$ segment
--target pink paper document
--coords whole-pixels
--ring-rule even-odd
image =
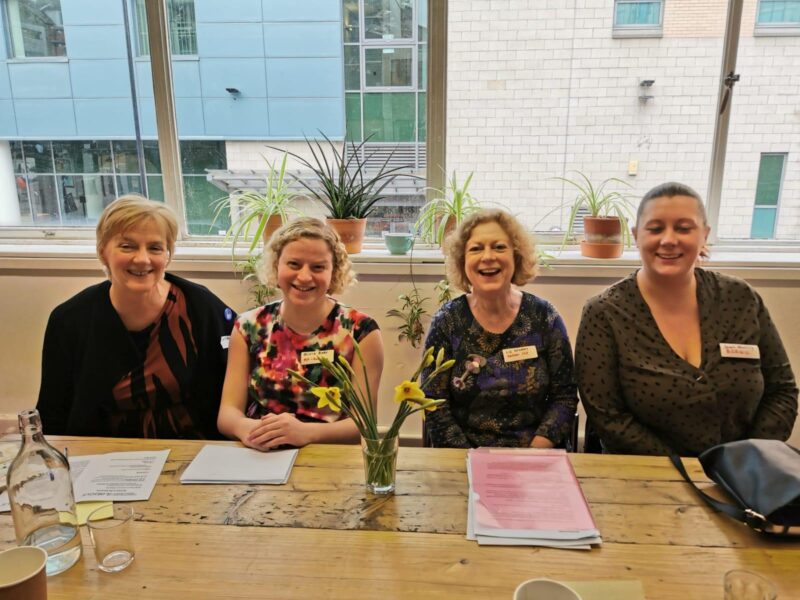
[[[479,535],[520,538],[544,538],[566,540],[574,540],[600,536],[594,520],[566,452],[557,450],[525,450],[480,448],[469,453],[472,490],[474,499],[474,532]]]

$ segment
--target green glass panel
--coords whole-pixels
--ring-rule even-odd
[[[13,169],[15,173],[25,173],[25,164],[23,159],[22,142],[12,141],[10,143],[10,149],[12,157]]]
[[[364,95],[364,136],[375,142],[402,142],[415,141],[415,135],[416,113],[414,104],[415,100],[415,93],[373,93]]]
[[[414,0],[364,0],[364,17],[365,39],[408,39],[412,37],[413,31],[413,10]]]
[[[151,200],[163,202],[165,201],[164,197],[163,180],[160,175],[149,175],[146,177],[148,188],[148,196]]]
[[[754,210],[750,237],[754,239],[766,239],[773,238],[775,229],[777,209],[771,207],[767,208],[757,207]]]
[[[417,5],[418,40],[420,42],[428,42],[428,4],[427,0],[418,0]]]
[[[619,2],[616,4],[615,19],[615,25],[620,26],[659,25],[661,12],[661,2]]]
[[[760,0],[757,21],[760,24],[796,24],[800,23],[800,0]]]
[[[761,156],[759,169],[755,203],[756,206],[777,206],[779,198],[783,167],[785,155],[779,154],[765,154]]]
[[[360,55],[359,46],[355,45],[344,45],[345,77],[345,90],[361,90],[360,71]]]
[[[113,169],[111,154],[111,145],[109,141],[52,141],[56,173],[70,173],[74,174],[85,173],[110,173]]]
[[[426,93],[420,92],[418,95],[418,142],[426,142]]]
[[[53,173],[53,166],[50,142],[43,141],[41,142],[32,141],[23,143],[23,149],[25,160],[25,166],[28,173]]]
[[[184,175],[191,174],[201,175],[205,176],[207,169],[227,169],[227,163],[225,149],[225,143],[222,141],[180,141],[181,161],[182,170]]]
[[[418,46],[418,81],[417,85],[418,89],[423,90],[427,89],[427,50],[428,48],[426,44],[423,44]]]
[[[356,43],[360,41],[359,34],[358,0],[343,0],[343,41],[346,43]]]
[[[139,172],[137,153],[136,146],[136,142],[131,140],[113,141],[113,147],[116,173],[129,173],[134,174]],[[145,168],[147,173],[161,173],[160,158],[157,140],[143,140],[143,149],[145,161]]]
[[[348,93],[345,97],[346,119],[346,137],[348,141],[354,141],[358,142],[362,140],[361,121],[361,95],[358,93]]]
[[[190,234],[201,235],[218,235],[220,231],[225,231],[230,225],[229,218],[225,215],[214,221],[215,210],[211,204],[225,195],[220,189],[207,182],[204,176],[184,176],[184,189],[187,225]]]
[[[365,50],[365,83],[367,87],[410,87],[412,83],[412,68],[413,52],[412,48],[371,48]]]

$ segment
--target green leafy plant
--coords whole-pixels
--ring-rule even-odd
[[[630,218],[636,211],[630,199],[630,195],[616,190],[609,191],[605,188],[613,183],[629,188],[633,187],[628,182],[614,177],[608,178],[596,185],[583,173],[575,170],[576,178],[574,179],[559,177],[554,178],[568,184],[577,190],[577,194],[574,199],[565,204],[570,207],[570,212],[562,246],[573,236],[575,219],[581,209],[586,209],[591,217],[597,217],[605,216],[612,217],[618,217],[621,223],[624,240],[626,245],[630,245],[631,236],[628,224]]]
[[[366,166],[375,152],[370,153],[362,158],[369,137],[357,145],[350,141],[350,152],[346,153],[344,148],[340,149],[324,134],[320,132],[326,143],[326,148],[320,141],[305,139],[313,160],[310,160],[292,152],[288,153],[304,166],[312,171],[316,180],[313,184],[301,178],[296,179],[308,192],[326,208],[331,219],[359,219],[366,218],[374,211],[376,203],[385,197],[383,190],[402,174],[409,177],[417,177],[408,173],[401,173],[411,167],[405,166],[388,168],[394,154],[394,150],[388,155],[378,170],[368,174]]]
[[[386,312],[386,316],[401,319],[398,337],[399,341],[407,340],[411,343],[412,347],[417,348],[422,341],[425,331],[422,321],[423,316],[428,313],[424,305],[428,298],[421,297],[416,287],[413,290],[410,294],[402,294],[398,298],[402,304],[401,309],[392,309]]]
[[[290,190],[286,177],[287,154],[285,152],[279,167],[265,159],[268,166],[265,182],[264,194],[254,190],[237,190],[228,196],[214,202],[215,211],[214,222],[225,212],[233,212],[231,225],[226,234],[226,240],[233,238],[232,251],[235,251],[236,244],[242,238],[246,239],[252,235],[249,251],[251,253],[255,250],[271,216],[280,216],[285,223],[292,214],[300,214],[293,203],[298,195]]]
[[[440,306],[453,299],[453,291],[450,284],[449,280],[445,278],[439,281],[435,286],[435,290],[437,294],[437,300]]]
[[[247,259],[237,262],[234,266],[235,271],[242,275],[242,281],[246,282],[249,286],[249,294],[254,306],[262,306],[277,296],[277,289],[262,283],[257,276],[257,268],[258,264],[261,259],[261,254],[247,256]]]
[[[421,207],[418,219],[416,223],[416,228],[422,238],[428,242],[441,244],[444,238],[448,223],[452,222],[452,226],[457,226],[469,215],[479,210],[480,206],[477,200],[469,193],[468,189],[473,177],[474,173],[470,173],[461,185],[459,183],[455,170],[449,179],[446,190],[435,190],[438,196]]]

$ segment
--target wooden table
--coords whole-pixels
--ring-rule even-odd
[[[62,437],[49,440],[58,447],[67,446],[71,456],[115,451],[172,449],[150,501],[133,503],[141,518],[134,524],[137,557],[130,567],[117,575],[99,572],[85,530],[83,559],[72,569],[48,580],[50,600],[66,599],[225,598],[510,598],[518,582],[544,576],[567,581],[616,579],[641,580],[647,599],[722,599],[722,577],[728,569],[745,568],[759,572],[777,583],[780,599],[800,598],[800,544],[767,540],[703,506],[665,458],[570,455],[605,543],[589,552],[523,547],[482,547],[465,539],[467,486],[464,450],[400,448],[396,496],[374,497],[365,494],[360,450],[354,446],[310,446],[301,450],[288,484],[281,486],[233,485],[180,485],[179,476],[203,444],[199,442],[102,439]],[[0,550],[15,545],[11,517],[3,514],[0,518]],[[689,460],[687,465],[695,480],[704,479],[697,461]]]

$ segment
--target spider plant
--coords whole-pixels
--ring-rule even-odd
[[[386,312],[386,316],[397,318],[401,320],[398,337],[399,341],[408,340],[413,348],[417,348],[422,341],[425,333],[425,329],[422,323],[422,317],[428,313],[424,305],[428,298],[421,297],[418,290],[414,287],[413,291],[409,294],[400,295],[398,299],[401,301],[402,305],[400,309],[392,309]]]
[[[455,170],[449,179],[446,190],[435,190],[438,196],[421,207],[416,227],[422,238],[431,243],[441,244],[450,227],[456,227],[470,214],[474,213],[480,208],[477,200],[469,193],[468,189],[473,177],[474,173],[469,174],[463,184],[459,184]]]

